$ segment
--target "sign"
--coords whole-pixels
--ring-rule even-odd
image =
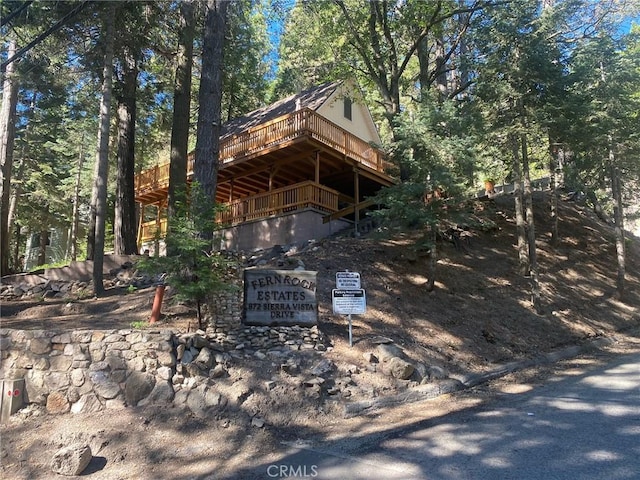
[[[336,272],[336,289],[360,289],[361,287],[360,274],[357,272]]]
[[[364,289],[332,289],[332,301],[334,314],[350,315],[353,314],[364,314],[366,311],[366,297]]]
[[[317,272],[313,271],[248,269],[244,271],[244,294],[243,323],[250,325],[316,325],[318,318],[318,309],[316,296],[317,284],[316,280]]]

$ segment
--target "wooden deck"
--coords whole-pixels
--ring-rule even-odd
[[[218,216],[217,221],[222,225],[235,225],[245,222],[296,211],[308,208],[314,208],[322,212],[329,213],[338,211],[338,192],[313,182],[309,181],[261,194],[240,199],[224,204],[224,211]],[[156,221],[142,223],[139,234],[138,243],[145,243],[165,236],[167,227],[166,218],[161,218]]]
[[[223,138],[220,145],[220,172],[224,175],[224,170],[250,159],[302,140],[313,141],[339,158],[346,159],[374,175],[379,174],[384,183],[389,183],[389,177],[385,172],[387,165],[382,152],[364,141],[309,109],[304,109],[256,126],[239,134]],[[169,178],[169,164],[165,163],[141,172],[135,179],[136,200],[146,204],[166,198]],[[193,156],[190,156],[187,175],[189,180],[193,178]]]

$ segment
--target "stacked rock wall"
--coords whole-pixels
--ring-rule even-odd
[[[295,326],[247,326],[242,323],[242,309],[243,301],[242,290],[220,293],[208,304],[208,313],[205,317],[207,326],[206,333],[209,339],[227,350],[245,350],[264,351],[284,346],[293,350],[312,349],[322,351],[326,349],[323,339],[317,327]]]
[[[190,406],[200,394],[209,394],[209,380],[225,374],[224,369],[232,359],[241,360],[249,357],[253,361],[300,350],[325,351],[323,336],[316,327],[252,327],[233,328],[228,333],[196,332],[176,334],[170,331],[124,330],[55,332],[42,330],[0,330],[0,350],[1,354],[0,379],[25,379],[24,402],[44,406],[49,413],[79,413],[152,404]]]
[[[2,329],[0,333],[0,342],[2,362],[0,373],[1,378],[25,378],[25,402],[45,405],[49,413],[64,413],[70,411],[75,413],[96,411],[108,408],[119,408],[129,405],[136,405],[145,398],[153,395],[159,401],[170,402],[174,396],[170,383],[176,363],[173,334],[169,332],[152,332],[131,330],[107,331],[89,331],[83,330],[61,333],[39,330],[28,331]]]
[[[219,294],[208,303],[205,315],[205,330],[178,335],[171,331],[126,329],[122,330],[57,332],[41,330],[20,330],[0,329],[0,350],[1,356],[0,379],[25,379],[25,402],[44,406],[49,413],[83,412],[150,404],[199,405],[195,399],[198,391],[207,398],[209,387],[208,378],[214,378],[224,373],[222,369],[229,359],[250,358],[254,361],[301,350],[326,351],[326,341],[317,326],[247,326],[242,323],[242,288],[236,288]],[[241,285],[242,270],[230,274],[231,283]],[[16,294],[7,288],[1,293],[8,295]],[[56,288],[55,292],[63,292],[67,286]],[[45,282],[48,287],[56,282]],[[31,282],[38,286],[43,282]]]

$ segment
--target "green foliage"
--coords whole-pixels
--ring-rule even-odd
[[[194,301],[200,303],[215,293],[234,288],[228,281],[228,275],[237,266],[222,253],[213,249],[211,241],[203,237],[200,232],[216,230],[215,217],[219,207],[208,202],[197,184],[192,184],[189,201],[181,201],[177,203],[176,214],[169,221],[168,231],[165,239],[167,255],[147,258],[142,260],[140,267],[143,271],[164,275],[165,283],[171,286],[176,293],[175,298],[179,301]]]

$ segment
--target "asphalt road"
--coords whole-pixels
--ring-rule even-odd
[[[590,371],[558,374],[549,378],[543,386],[518,395],[498,395],[488,402],[444,416],[373,434],[352,437],[338,441],[294,446],[278,462],[249,469],[233,477],[240,479],[267,479],[302,478],[324,480],[393,480],[397,479],[454,480],[625,480],[640,479],[640,354],[614,357],[605,365]]]

